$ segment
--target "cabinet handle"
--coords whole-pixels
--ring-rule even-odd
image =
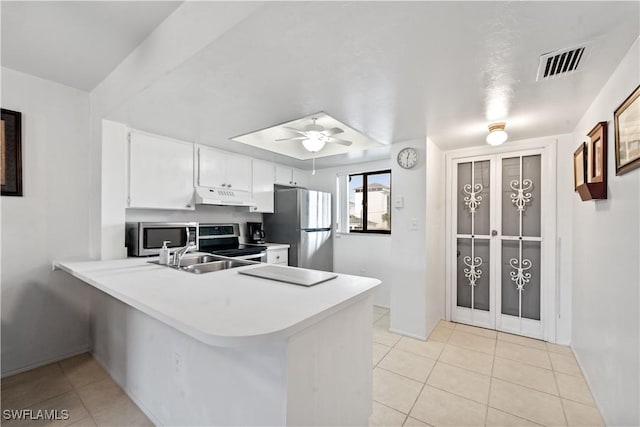
[[[231,188],[231,184],[227,184],[227,187],[230,188]]]
[[[289,184],[292,184],[294,182],[290,181],[289,180]]]
[[[226,187],[226,184],[222,183],[221,185],[222,187]]]
[[[294,185],[297,185],[297,182],[294,182]]]
[[[280,258],[280,256],[278,256],[275,258],[279,260]]]
[[[191,204],[187,204],[186,206],[187,208],[191,208],[193,206]]]
[[[197,182],[198,186],[200,186],[201,178],[200,179],[201,174],[201,170],[200,172],[201,166],[200,168],[201,163],[200,156],[201,156],[200,152],[200,148],[199,147],[197,152],[198,160],[198,167]]]

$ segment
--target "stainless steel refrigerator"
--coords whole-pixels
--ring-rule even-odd
[[[331,222],[332,210],[330,193],[294,188],[289,189],[280,189],[275,192],[275,208],[273,214],[263,214],[265,240],[270,242],[290,244],[289,255],[289,265],[305,268],[328,271],[333,271],[333,256]]]

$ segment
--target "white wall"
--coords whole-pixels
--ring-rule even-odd
[[[390,307],[390,295],[392,282],[391,259],[391,241],[392,235],[344,233],[338,234],[334,232],[333,246],[334,252],[334,272],[378,278],[382,283],[374,299],[374,303],[379,306]],[[311,175],[309,188],[320,191],[331,192],[333,201],[333,214],[334,224],[336,221],[336,209],[338,201],[336,195],[336,179],[338,174],[348,174],[390,169],[390,160],[381,161],[356,164],[334,168],[321,169],[317,170],[315,175]],[[392,174],[392,186],[395,179]]]
[[[25,197],[2,197],[2,263],[1,282],[2,304],[2,376],[88,349],[89,343],[88,303],[85,285],[64,273],[51,271],[52,260],[74,257],[87,257],[89,253],[89,146],[89,95],[84,92],[2,67],[2,107],[22,112],[23,187]]]
[[[102,174],[100,200],[101,220],[100,259],[104,260],[125,258],[127,255],[124,243],[125,229],[125,211],[126,207],[128,167],[127,152],[128,147],[127,140],[129,128],[122,124],[103,119],[102,124],[101,166]]]
[[[640,170],[636,169],[621,176],[615,176],[614,132],[613,112],[640,83],[640,43],[637,39],[630,51],[619,65],[574,130],[574,148],[587,139],[586,135],[598,121],[608,121],[608,200],[582,202],[577,194],[573,194],[573,300],[572,345],[606,421],[607,425],[640,425],[639,403],[640,317],[640,281],[638,273],[638,261],[640,257],[640,197]],[[573,157],[564,156],[558,160],[569,168]]]
[[[392,207],[391,271],[393,276],[393,286],[391,290],[391,313],[390,330],[425,340],[431,330],[427,328],[427,293],[426,242],[427,238],[426,225],[426,184],[427,180],[426,163],[426,139],[396,143],[392,145],[391,158],[396,159],[399,152],[406,147],[414,147],[418,152],[418,162],[412,169],[406,170],[402,168],[393,160],[392,165],[392,201],[399,197],[404,197],[404,207],[400,208]]]
[[[445,275],[446,253],[446,212],[445,205],[446,199],[445,195],[446,187],[446,166],[445,153],[427,137],[426,146],[426,214],[425,220],[426,242],[426,275],[425,279],[426,293],[426,327],[427,333],[435,327],[439,320],[445,318],[445,293],[446,279]]]

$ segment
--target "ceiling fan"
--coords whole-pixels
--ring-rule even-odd
[[[345,146],[351,146],[353,142],[337,138],[333,136],[344,132],[344,130],[337,127],[326,129],[322,126],[316,124],[317,118],[312,118],[313,124],[308,125],[302,130],[290,127],[283,127],[300,135],[295,137],[281,139],[277,139],[276,142],[293,141],[301,141],[305,149],[313,153],[320,151],[324,147],[326,143],[333,143]]]

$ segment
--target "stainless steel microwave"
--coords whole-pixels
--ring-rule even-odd
[[[129,256],[149,256],[158,255],[164,241],[169,241],[168,248],[178,248],[186,246],[189,243],[198,247],[198,222],[192,222],[160,223],[154,222],[126,223],[126,244]]]

